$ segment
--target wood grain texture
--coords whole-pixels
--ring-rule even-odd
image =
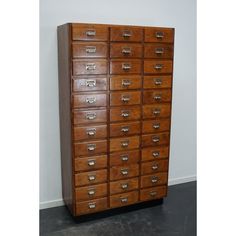
[[[110,168],[110,180],[117,180],[129,178],[138,176],[139,174],[139,165],[137,164],[131,164],[133,165],[119,166],[115,166]]]
[[[110,183],[110,194],[112,195],[114,194],[127,192],[138,189],[139,187],[139,179],[137,178],[132,178],[130,179],[122,180],[111,182]]]
[[[114,59],[110,60],[110,74],[122,74],[126,75],[133,74],[140,74],[141,72],[142,65],[142,61],[137,59],[128,59],[130,60],[124,59]]]
[[[127,106],[129,107],[124,107],[110,108],[110,120],[111,122],[118,121],[124,121],[139,120],[141,116],[141,111],[140,106]]]
[[[153,161],[159,159],[168,158],[169,154],[169,146],[157,146],[159,147],[154,147],[142,148],[142,158],[141,156],[142,161]]]
[[[154,104],[164,102],[171,102],[171,89],[154,89],[156,90],[152,90],[144,91],[143,94],[143,104]]]
[[[140,159],[140,153],[138,149],[136,150],[130,150],[126,151],[116,152],[110,154],[110,166],[114,166],[127,165],[138,163]]]
[[[141,175],[145,175],[159,172],[167,172],[168,170],[168,160],[164,159],[162,160],[158,160],[150,162],[145,162],[141,164]]]
[[[141,81],[142,77],[139,75],[128,75],[130,76],[124,75],[122,76],[118,75],[114,75],[110,77],[110,90],[125,90],[136,89],[140,89],[141,87]]]
[[[162,198],[166,196],[167,194],[167,187],[165,186],[158,186],[156,187],[149,188],[141,190],[140,191],[140,200],[143,201],[151,200],[156,199]]]
[[[170,115],[171,108],[170,104],[159,104],[157,105],[143,105],[143,119],[150,119],[164,117],[169,117]]]
[[[138,191],[134,191],[130,192],[124,193],[114,195],[110,197],[110,206],[113,207],[119,207],[132,204],[138,202]]]
[[[146,89],[152,89],[167,88],[171,88],[172,86],[172,76],[170,75],[152,75],[150,76],[144,76],[143,83],[143,88]]]
[[[137,44],[131,43],[130,44],[124,43],[112,43],[110,46],[110,57],[113,58],[141,58],[142,56],[142,46],[141,44]]]
[[[173,43],[174,39],[174,29],[159,28],[159,27],[148,28],[146,27],[144,31],[145,31],[144,41],[147,42],[157,42],[161,43],[162,42],[169,43]]]
[[[160,133],[148,134],[142,135],[142,147],[154,146],[163,145],[168,145],[169,143],[169,141],[170,137],[169,132],[162,132],[164,133]]]
[[[141,28],[126,26],[112,26],[111,28],[110,41],[115,41],[132,42],[141,42],[143,37],[143,31]],[[131,36],[128,36],[129,34]],[[125,36],[126,34],[127,36]]]
[[[141,92],[139,91],[123,91],[121,92],[111,92],[110,95],[110,106],[123,106],[132,105],[136,105],[140,104],[141,100]]]
[[[153,43],[151,44],[145,44],[144,49],[144,58],[152,58],[165,59],[167,58],[172,59],[173,57],[173,45],[172,45],[161,43],[153,44]]]
[[[141,176],[141,186],[139,187],[144,188],[151,187],[159,185],[165,185],[167,184],[168,176],[167,172],[161,172],[159,173],[148,175]]]
[[[144,73],[147,74],[161,74],[172,73],[173,63],[172,65],[172,60],[144,60]]]
[[[142,121],[142,131],[144,134],[149,133],[153,133],[165,131],[169,131],[170,129],[170,119],[166,119],[162,118],[164,119],[147,120]]]
[[[110,152],[118,151],[122,151],[127,150],[139,148],[140,143],[139,136],[131,136],[131,137],[113,138],[110,139]]]
[[[115,123],[110,125],[110,137],[115,137],[122,136],[133,135],[140,134],[141,130],[140,123],[140,121],[132,121],[134,122],[129,122]]]

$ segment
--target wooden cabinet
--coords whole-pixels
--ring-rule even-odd
[[[60,131],[62,175],[63,199],[73,216],[78,216],[162,198],[167,196],[171,115],[174,43],[174,29],[170,28],[115,25],[69,23],[58,27],[59,89],[60,111]]]

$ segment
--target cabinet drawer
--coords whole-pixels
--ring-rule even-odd
[[[115,207],[121,207],[123,206],[132,204],[138,202],[138,191],[133,191],[131,192],[119,194],[114,195],[110,197],[110,205],[112,208]]]
[[[152,90],[144,91],[143,94],[143,104],[151,104],[163,102],[170,102],[171,100],[171,89],[155,89],[157,90]]]
[[[75,193],[76,202],[77,201],[84,201],[107,196],[107,184],[105,183],[103,184],[101,184],[89,186],[76,188]]]
[[[139,165],[137,164],[131,164],[133,165],[123,166],[115,166],[110,168],[110,180],[116,180],[128,178],[135,177],[139,175]]]
[[[140,122],[138,121],[134,121],[136,122],[131,122],[119,123],[111,124],[110,127],[110,137],[124,136],[131,135],[140,134]]]
[[[111,138],[110,141],[110,152],[117,151],[121,151],[129,149],[134,149],[139,148],[140,142],[140,137],[138,136],[130,136],[132,137],[118,138]]]
[[[116,121],[124,121],[135,120],[139,120],[141,116],[141,110],[140,106],[135,106],[133,107],[125,107],[119,108],[121,107],[115,108],[110,108],[110,120],[111,122]]]
[[[154,146],[159,145],[165,145],[169,144],[170,136],[169,137],[169,132],[162,132],[164,133],[160,133],[152,134],[142,135],[142,147]]]
[[[143,37],[143,30],[140,28],[130,27],[126,27],[121,26],[117,27],[111,27],[111,32],[110,41],[114,41],[133,42],[141,42]]]
[[[83,42],[77,43],[79,42],[73,42],[72,45],[72,57],[75,58],[106,58],[107,56],[107,43],[95,42]]]
[[[90,93],[88,94],[78,95],[74,95],[72,96],[73,104],[73,108],[93,107],[97,107],[106,106],[107,104],[107,95],[105,94],[95,94]]]
[[[93,155],[102,153],[106,153],[107,151],[107,140],[101,140],[97,141],[83,142],[75,143],[74,146],[74,152],[75,156],[82,156]]]
[[[75,60],[75,58],[72,62],[73,68],[73,75],[82,75],[99,74],[107,74],[107,60],[101,59],[94,60],[92,59],[81,59]]]
[[[139,150],[130,150],[132,151],[121,152],[117,152],[110,154],[110,166],[128,165],[131,164],[138,163],[140,158],[140,155]]]
[[[159,185],[163,185],[167,184],[168,176],[167,172],[160,172],[162,173],[158,173],[150,175],[141,176],[141,188],[151,187]]]
[[[167,172],[168,170],[168,160],[164,159],[162,160],[158,160],[150,162],[146,162],[141,164],[141,175],[152,174],[152,173],[161,172]]]
[[[144,73],[149,74],[159,74],[172,73],[172,61],[170,60],[144,60]]]
[[[110,74],[140,74],[141,72],[141,60],[131,59],[133,60],[117,59],[115,60],[111,60],[110,63]]]
[[[153,118],[164,117],[169,117],[171,112],[171,108],[170,104],[160,104],[156,105],[144,105],[143,108],[143,119]]]
[[[85,111],[73,110],[73,120],[74,124],[83,124],[87,123],[91,124],[92,123],[107,122],[107,110],[103,109],[101,110],[87,110]]]
[[[102,155],[100,156],[96,156],[80,158],[76,158],[75,161],[75,171],[93,171],[91,170],[106,168],[107,166],[107,155]]]
[[[144,134],[147,133],[151,133],[163,131],[169,131],[170,127],[170,119],[157,119],[155,120],[148,120],[142,121],[142,131]]]
[[[76,214],[79,215],[87,214],[96,212],[104,210],[108,209],[107,208],[107,198],[99,198],[101,199],[97,199],[86,201],[76,203]]]
[[[165,197],[166,197],[167,193],[167,187],[165,186],[159,186],[155,187],[144,189],[140,191],[140,200],[143,201],[151,200],[155,199],[159,199]]]
[[[117,43],[112,43],[110,49],[110,57],[113,58],[141,58],[142,56],[142,44],[135,44]]]
[[[140,89],[141,87],[141,76],[131,75],[129,76],[114,76],[110,77],[110,90],[119,90],[136,89]]]
[[[165,76],[161,75],[163,76],[144,76],[143,87],[145,89],[162,88],[171,88],[172,86],[172,77],[169,75]]]
[[[141,92],[139,91],[130,91],[128,92],[111,92],[110,97],[110,106],[114,106],[131,105],[135,105],[140,104],[141,98]]]
[[[169,28],[145,28],[145,42],[158,42],[173,43],[174,39],[174,29]]]
[[[89,172],[87,172],[75,174],[75,186],[81,186],[95,184],[105,182],[107,181],[107,170],[105,169],[101,170],[100,170]]]
[[[138,189],[139,185],[139,179],[137,178],[133,178],[131,179],[123,180],[112,182],[110,182],[110,193],[111,195],[114,194],[130,191]]]
[[[155,147],[143,148],[142,151],[142,156],[141,160],[144,161],[149,161],[159,159],[168,158],[169,154],[169,147],[167,146],[162,146],[160,147]]]
[[[84,25],[78,24],[72,24],[72,40],[76,40],[93,41],[107,41],[108,39],[108,27],[104,26],[94,26],[94,24],[82,24]]]
[[[173,57],[173,45],[163,44],[146,44],[144,47],[144,58],[167,58],[172,59]]]

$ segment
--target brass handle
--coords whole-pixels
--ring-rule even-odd
[[[124,203],[128,202],[128,198],[127,197],[123,197],[119,199],[122,201],[120,202]]]
[[[94,159],[92,160],[88,160],[88,165],[90,166],[94,166],[96,162]]]
[[[96,203],[89,203],[88,205],[89,209],[93,209],[96,208]]]
[[[128,147],[129,143],[128,139],[127,141],[123,141],[121,142],[121,146],[125,148],[126,147]]]
[[[129,80],[122,80],[122,86],[127,87],[131,85],[131,81]]]
[[[96,80],[91,80],[93,79],[89,80],[86,80],[86,86],[89,87],[96,87]]]
[[[96,148],[96,144],[88,144],[87,146],[87,150],[90,151],[94,151]]]
[[[96,46],[86,46],[86,53],[96,53]]]
[[[152,168],[153,170],[157,170],[158,169],[158,165],[156,164],[157,165],[153,165]]]
[[[156,32],[156,38],[162,39],[164,37],[164,33],[162,32]]]
[[[156,136],[154,136],[153,138],[152,136],[152,140],[155,144],[156,143],[160,141],[160,138]]]
[[[123,31],[123,32],[122,36],[126,38],[127,38],[131,37],[132,33],[131,35],[131,31],[127,30]]]
[[[127,189],[128,187],[128,183],[123,183],[125,184],[121,184],[121,188],[123,189]]]
[[[129,132],[129,127],[127,126],[124,127],[123,128],[122,126],[121,131],[125,133],[128,132]]]
[[[129,158],[128,155],[121,155],[121,160],[124,161],[128,161]]]
[[[124,55],[128,55],[131,54],[131,48],[124,48],[123,47],[122,52]]]
[[[161,70],[163,68],[163,64],[157,64],[153,67],[157,70]]]
[[[154,110],[153,111],[154,116],[155,115],[159,115],[161,111],[158,109]]]
[[[126,71],[131,69],[131,64],[127,63],[122,63],[122,69]]]
[[[87,129],[87,135],[90,136],[94,136],[96,133],[96,128],[89,128],[91,129]]]
[[[160,128],[160,124],[153,124],[153,128],[155,129],[159,129]]]
[[[158,177],[157,176],[153,176],[151,179],[152,184],[153,183],[156,183],[158,181]]]
[[[161,100],[162,99],[161,95],[155,95],[154,98],[156,100]]]
[[[86,99],[86,103],[91,104],[96,103],[96,97],[87,97]]]
[[[154,79],[155,86],[156,85],[161,85],[162,84],[162,80],[160,79],[156,79],[158,78]]]
[[[153,152],[152,154],[154,158],[158,157],[160,153],[157,151]]]
[[[94,175],[89,175],[88,178],[89,181],[94,181],[96,178],[96,176]]]
[[[163,54],[164,52],[164,48],[156,48],[155,53],[158,54]]]
[[[121,116],[125,118],[128,117],[129,117],[129,111],[123,111],[121,115]]]
[[[86,66],[86,70],[95,70],[96,68],[96,64],[94,63],[87,63]]]
[[[151,191],[150,194],[150,196],[156,196],[157,194],[157,192],[155,191]]]
[[[130,101],[130,97],[128,96],[122,96],[121,100],[126,103]]]
[[[88,195],[90,196],[95,194],[95,191],[96,190],[92,189],[88,191]]]
[[[86,115],[86,119],[90,120],[94,120],[96,117],[96,113],[87,113]]]
[[[96,31],[94,30],[87,30],[86,33],[87,36],[95,36],[96,35]]]
[[[121,174],[124,175],[128,175],[128,169],[121,169]]]

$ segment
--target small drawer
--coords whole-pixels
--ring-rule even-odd
[[[74,154],[76,157],[79,156],[88,156],[102,153],[106,153],[107,151],[107,140],[99,140],[99,141],[81,142],[75,143],[74,146]]]
[[[72,40],[91,41],[108,41],[108,27],[104,26],[95,26],[92,24],[72,24]]]
[[[72,45],[72,57],[75,58],[106,58],[107,56],[107,43],[97,42],[83,42],[77,43],[79,42],[73,42]]]
[[[144,73],[147,74],[159,74],[172,73],[172,60],[144,60]]]
[[[141,58],[142,56],[142,44],[134,44],[116,43],[112,43],[110,49],[110,57],[113,58]]]
[[[75,171],[93,171],[91,170],[106,168],[107,166],[107,155],[102,155],[100,156],[96,156],[80,158],[76,158],[75,161]]]
[[[103,74],[107,74],[107,60],[103,59],[95,59],[97,60],[89,59],[74,59],[72,62],[73,71],[73,75],[84,75]]]
[[[141,160],[144,161],[153,161],[157,159],[163,159],[168,158],[169,154],[169,147],[167,146],[162,146],[158,147],[154,147],[144,148],[142,150],[142,156]]]
[[[171,112],[171,108],[170,104],[160,104],[156,105],[144,105],[143,108],[143,119],[150,119],[162,117],[170,117]]]
[[[141,100],[141,92],[139,91],[133,91],[125,92],[121,91],[123,92],[111,92],[110,95],[110,106],[134,105],[136,105],[140,104]]]
[[[110,166],[128,165],[138,163],[140,158],[140,155],[139,150],[132,150],[130,151],[123,152],[119,152],[111,153],[110,156]]]
[[[141,116],[141,110],[140,106],[133,106],[131,107],[125,107],[119,108],[121,107],[114,108],[110,108],[110,120],[111,122],[118,121],[126,121],[135,120],[139,120]]]
[[[150,27],[152,28],[145,28],[145,36],[144,38],[145,42],[158,42],[173,43],[174,41],[174,29],[170,28],[154,28]]]
[[[155,120],[146,120],[142,121],[142,131],[144,134],[148,133],[152,133],[164,131],[169,131],[170,129],[170,119],[157,119]]]
[[[100,170],[89,172],[87,172],[75,174],[75,186],[81,186],[95,184],[100,183],[107,182],[107,170],[105,169],[101,170]]]
[[[76,202],[77,201],[83,201],[90,200],[95,198],[99,198],[107,196],[107,184],[105,183],[103,184],[101,184],[89,186],[76,188],[75,193]]]
[[[129,42],[141,42],[143,37],[143,31],[141,28],[131,27],[122,26],[124,27],[117,26],[119,27],[111,27],[110,41],[114,41]]]
[[[172,59],[173,57],[173,45],[163,44],[145,44],[144,49],[144,58],[155,58]]]
[[[74,108],[78,108],[93,107],[97,107],[106,106],[107,104],[107,96],[106,94],[88,93],[90,94],[77,95],[77,94],[72,96],[72,102],[73,100],[72,107]]]
[[[73,123],[76,125],[84,124],[89,123],[89,124],[94,123],[107,122],[107,110],[103,109],[99,110],[89,110],[83,111],[77,110],[73,110]]]
[[[142,64],[141,60],[135,59],[130,60],[120,59],[115,59],[110,61],[110,74],[140,74],[141,72],[141,64]]]
[[[116,123],[110,125],[110,137],[114,137],[123,136],[131,135],[140,134],[141,130],[140,123],[139,121],[135,121],[135,122]]]
[[[158,160],[150,162],[145,162],[141,164],[141,175],[145,175],[154,173],[159,172],[167,172],[168,170],[168,160],[166,159],[162,159],[164,160]]]
[[[141,188],[151,187],[159,185],[163,185],[167,184],[168,177],[168,173],[166,172],[160,172],[162,173],[158,173],[150,175],[141,176]]]
[[[140,89],[141,87],[141,81],[142,77],[141,76],[131,75],[129,76],[111,76],[110,79],[110,90],[123,90],[136,89]]]
[[[123,166],[115,166],[110,168],[110,180],[116,180],[129,178],[138,176],[139,174],[139,165],[137,164],[131,164],[133,165]]]
[[[143,104],[152,104],[164,102],[171,102],[171,89],[155,89],[157,90],[152,90],[144,91],[143,94]]]
[[[152,134],[142,135],[142,147],[154,146],[161,145],[165,145],[169,144],[170,137],[169,132],[162,132],[164,133],[160,133]]]
[[[110,152],[118,151],[122,151],[126,150],[139,148],[140,142],[140,137],[138,136],[130,136],[132,137],[120,138],[111,138],[110,141]]]
[[[112,182],[110,182],[110,194],[112,195],[114,194],[126,192],[138,189],[139,185],[139,179],[137,178],[133,178],[131,179],[123,180]]]
[[[155,187],[149,188],[141,190],[140,191],[140,200],[142,201],[146,201],[155,199],[159,199],[165,197],[166,197],[167,193],[167,187],[165,186],[159,186]]]
[[[172,86],[172,76],[169,75],[165,76],[161,75],[163,76],[144,76],[143,84],[143,88],[145,89],[162,88],[171,88]]]
[[[127,205],[133,204],[137,202],[138,202],[138,191],[134,191],[130,192],[118,194],[111,196],[110,197],[110,207],[114,208],[117,207],[121,207]]]
[[[82,215],[96,212],[106,210],[108,208],[107,203],[107,198],[99,198],[101,199],[96,199],[87,201],[79,202],[76,203],[76,214],[78,215]]]

